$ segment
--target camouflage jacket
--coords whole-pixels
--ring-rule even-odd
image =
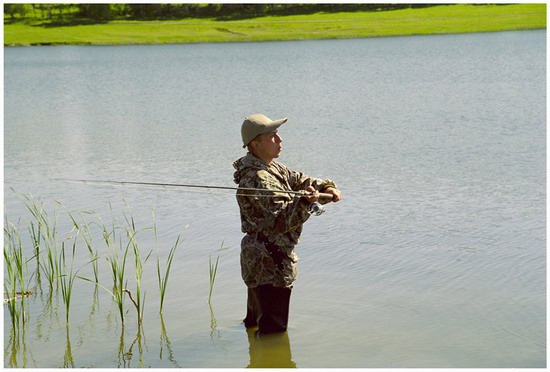
[[[291,170],[274,160],[269,165],[249,153],[233,163],[235,170],[234,180],[240,187],[270,190],[269,192],[247,191],[237,190],[237,199],[240,210],[242,231],[246,234],[241,243],[241,268],[243,280],[248,287],[254,287],[265,284],[270,284],[277,287],[291,287],[293,282],[296,278],[296,265],[298,258],[293,248],[299,241],[303,224],[310,216],[308,209],[310,203],[304,198],[277,191],[283,190],[292,191],[300,191],[311,185],[317,190],[321,191],[329,187],[336,187],[333,181],[313,178]]]

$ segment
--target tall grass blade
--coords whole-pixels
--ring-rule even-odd
[[[130,206],[126,203],[129,214],[124,211],[124,216],[126,223],[126,227],[125,227],[128,240],[128,245],[132,247],[132,251],[134,256],[134,262],[136,286],[136,297],[135,301],[131,296],[131,292],[129,290],[125,290],[129,295],[136,308],[138,319],[138,325],[142,325],[144,311],[145,295],[142,297],[141,282],[143,274],[143,266],[150,256],[153,250],[151,250],[144,260],[141,255],[138,243],[136,238],[138,233],[135,220],[131,212]],[[149,227],[142,230],[150,229]]]
[[[67,265],[67,262],[65,250],[65,242],[62,242],[61,253],[59,259],[59,264],[61,272],[59,280],[61,289],[62,297],[65,306],[66,314],[66,323],[68,327],[69,321],[70,307],[75,279],[78,278],[78,274],[82,268],[95,261],[91,260],[75,271],[73,268],[78,235],[73,238],[70,265]]]
[[[222,241],[221,246],[218,250],[218,254],[215,263],[212,261],[212,257],[210,254],[209,259],[209,290],[208,303],[211,303],[211,300],[213,292],[214,285],[216,278],[221,251],[225,250],[224,245],[224,241]]]
[[[18,280],[17,265],[15,255],[14,253],[16,241],[12,230],[7,223],[4,232],[4,248],[3,252],[4,256],[5,268],[7,272],[7,276],[4,277],[4,290],[9,297],[5,302],[7,302],[7,306],[11,317],[12,327],[15,333],[18,330],[20,318],[20,312],[16,302],[15,295],[19,288],[17,284]]]
[[[82,214],[83,213],[79,213],[80,218],[83,222],[82,224],[78,223],[73,215],[69,212],[68,214],[73,224],[73,226],[76,230],[77,234],[81,236],[88,251],[92,265],[93,272],[95,281],[97,282],[99,281],[98,258],[99,258],[98,249],[94,250],[92,242],[93,239],[91,229],[90,230],[91,223],[87,223]],[[89,213],[93,214],[92,212]]]
[[[4,279],[4,290],[8,297],[4,302],[7,302],[8,310],[10,314],[14,331],[18,331],[20,322],[25,326],[26,317],[25,310],[25,298],[29,293],[25,280],[27,272],[27,262],[24,257],[23,252],[23,245],[18,228],[8,220],[5,214],[4,235],[4,250],[3,250],[5,266],[5,272],[7,275]],[[18,299],[21,300],[18,305]]]
[[[54,207],[53,218],[46,212],[43,200],[35,201],[32,194],[22,196],[18,194],[19,198],[24,200],[28,210],[35,219],[36,224],[32,223],[30,228],[31,232],[31,237],[35,246],[35,250],[38,264],[38,268],[41,268],[49,284],[50,290],[53,289],[55,279],[60,277],[59,268],[58,253],[58,233],[57,229],[58,209]],[[45,251],[46,257],[44,263],[40,258],[40,254]]]
[[[107,259],[111,270],[111,275],[113,286],[112,292],[111,293],[118,307],[122,324],[124,324],[124,294],[125,274],[126,262],[128,250],[128,245],[123,252],[122,258],[119,256],[118,247],[116,243],[116,228],[114,224],[110,233],[104,225],[103,228],[102,233],[105,244],[110,251],[110,255]]]
[[[176,241],[170,250],[167,258],[164,272],[163,276],[161,273],[160,264],[160,259],[157,251],[157,274],[159,286],[160,296],[160,309],[159,311],[162,315],[164,301],[171,267],[176,249],[180,243],[180,235],[178,235]]]

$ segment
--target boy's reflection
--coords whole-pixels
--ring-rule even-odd
[[[261,334],[257,333],[257,328],[248,328],[247,330],[249,345],[250,362],[247,368],[296,368],[296,364],[292,359],[288,332],[284,332],[269,334]]]

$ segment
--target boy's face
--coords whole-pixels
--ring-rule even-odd
[[[269,163],[275,158],[278,158],[282,150],[282,139],[279,135],[277,130],[270,132],[259,135],[254,140],[257,144],[255,147],[255,155],[265,161]]]

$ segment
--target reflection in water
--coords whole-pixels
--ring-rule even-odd
[[[250,361],[247,368],[296,368],[296,364],[292,359],[288,332],[284,332],[264,335],[260,335],[255,328],[248,328],[247,331],[249,343],[249,349]]]
[[[25,325],[22,326],[22,332],[12,326],[10,329],[10,333],[7,345],[6,344],[5,355],[9,354],[9,358],[7,360],[7,366],[11,368],[27,367],[27,351],[25,341]],[[18,357],[21,357],[22,362],[19,366]],[[23,349],[21,353],[21,351],[21,345]]]
[[[128,359],[129,361],[133,354],[132,350],[137,341],[139,355],[138,358],[138,366],[136,367],[143,367],[144,363],[143,349],[142,340],[141,326],[139,327],[138,328],[138,332],[128,351],[127,356],[128,354]]]
[[[209,304],[210,314],[210,325],[211,331],[210,335],[212,339],[217,332],[217,334],[219,337],[220,335],[219,331],[217,331],[217,321],[215,317],[213,309],[210,301],[207,303]]]
[[[41,295],[40,297],[42,305],[42,311],[37,320],[36,325],[37,330],[36,333],[39,340],[47,340],[56,329],[55,325],[59,325],[59,316],[58,306],[59,300],[57,295],[56,298],[56,302],[53,301],[53,291],[50,289],[45,297]]]
[[[138,326],[138,331],[134,339],[130,345],[127,352],[125,347],[124,330],[124,324],[121,329],[121,337],[120,337],[118,353],[119,361],[118,367],[130,368],[131,367],[130,363],[133,355],[133,349],[137,342],[139,355],[138,358],[138,367],[143,367],[144,361],[143,353],[142,336],[142,328]]]
[[[66,347],[63,366],[65,368],[74,368],[74,362],[72,354],[70,338],[69,328],[67,325],[66,330]]]
[[[123,367],[127,367],[125,355],[124,336],[124,325],[122,325],[121,333],[120,337],[118,353],[118,368]]]
[[[175,367],[180,368],[181,368],[178,363],[174,358],[170,340],[169,339],[166,330],[165,325],[162,314],[160,314],[161,327],[160,348],[160,358],[162,361],[163,357],[163,344],[165,344],[168,351],[168,360],[169,360],[173,363]]]
[[[4,351],[5,356],[9,355],[7,362],[7,366],[13,368],[23,367],[23,368],[27,367],[27,349],[25,339],[26,341],[26,329],[28,322],[28,315],[25,309],[25,303],[23,297],[21,301],[13,300],[9,302],[8,306],[12,306],[16,307],[15,314],[11,314],[12,320],[7,344]],[[21,359],[21,365],[19,365],[18,358],[19,356]],[[21,317],[22,321],[19,321]]]

